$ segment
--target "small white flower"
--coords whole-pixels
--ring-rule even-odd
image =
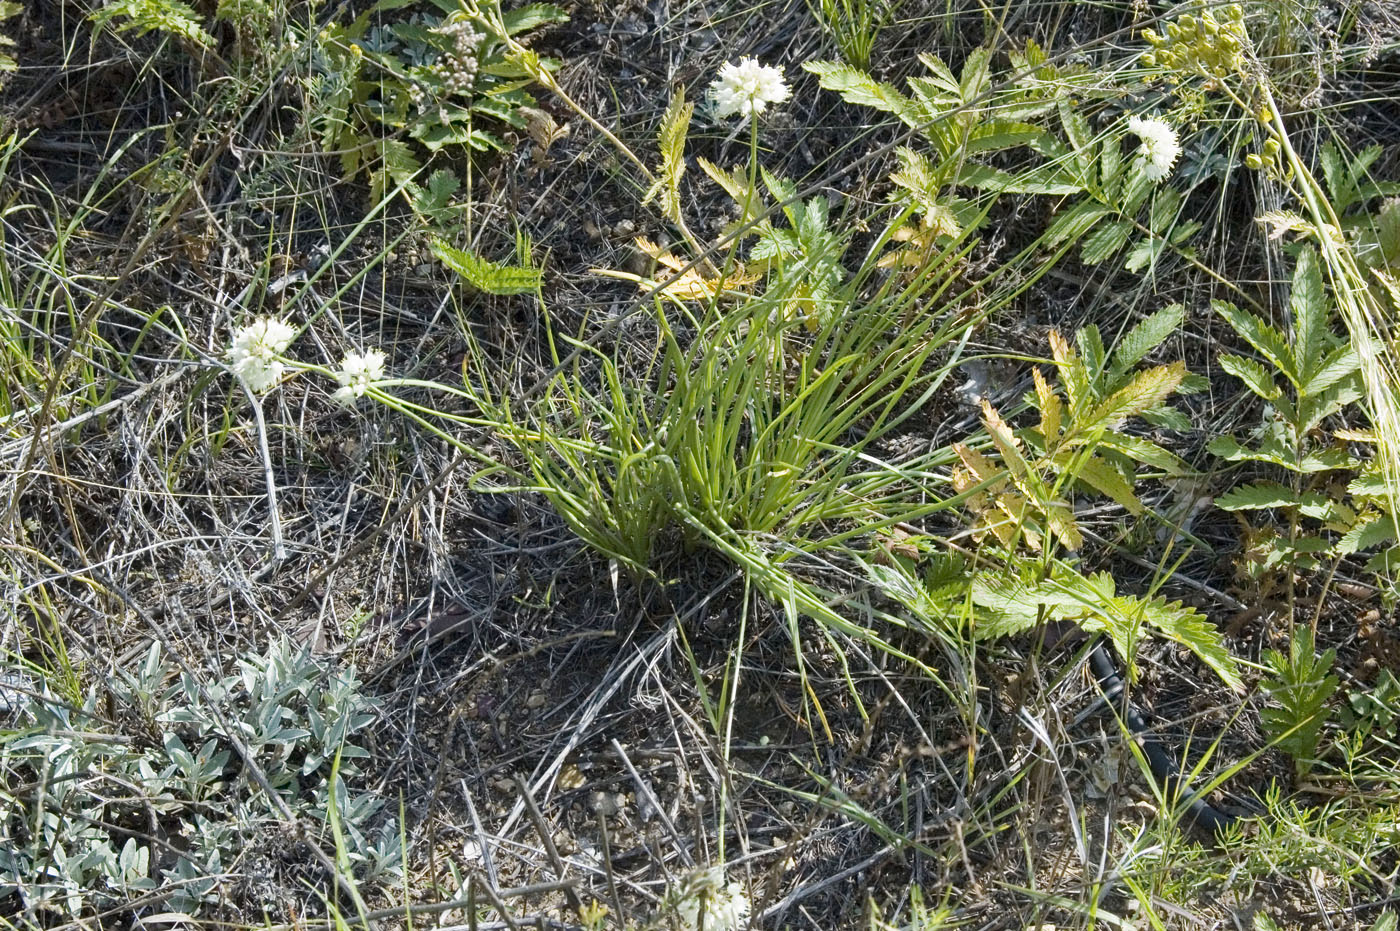
[[[723,867],[717,867],[699,872],[689,877],[681,890],[673,890],[673,899],[678,927],[687,931],[736,931],[743,927],[750,910],[750,901],[738,882],[723,883]]]
[[[372,382],[384,377],[386,354],[375,348],[363,353],[350,352],[343,357],[340,369],[335,375],[337,382],[342,386],[332,395],[339,403],[350,404],[363,395]]]
[[[284,353],[296,335],[295,329],[284,321],[267,317],[259,317],[250,324],[235,331],[228,354],[232,370],[253,392],[262,393],[276,385],[283,373],[284,367],[278,356]]]
[[[792,95],[780,68],[762,65],[755,58],[743,58],[737,64],[727,63],[722,66],[718,76],[710,85],[710,93],[714,102],[716,115],[721,118],[733,115],[754,116],[763,111],[768,104],[781,104]]]
[[[1161,119],[1133,117],[1128,122],[1129,131],[1137,135],[1143,141],[1139,151],[1144,160],[1144,176],[1150,181],[1159,182],[1168,176],[1181,152],[1177,134],[1169,124]]]

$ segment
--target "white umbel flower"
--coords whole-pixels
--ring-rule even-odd
[[[710,85],[710,93],[715,105],[715,114],[721,118],[733,115],[754,116],[762,112],[768,104],[779,104],[789,99],[791,92],[780,68],[762,65],[755,58],[743,58],[737,64],[727,63],[722,66],[718,76]]]
[[[744,926],[750,910],[750,901],[738,882],[723,883],[723,868],[717,867],[690,876],[674,898],[677,927],[686,931],[737,931]]]
[[[363,396],[370,384],[384,376],[385,370],[385,354],[376,348],[363,353],[349,352],[342,359],[340,370],[335,375],[337,381],[341,386],[333,395],[334,399],[345,404],[351,404],[356,399]]]
[[[1168,176],[1181,152],[1181,148],[1175,130],[1165,121],[1155,118],[1131,117],[1128,124],[1129,131],[1138,136],[1142,142],[1139,152],[1143,157],[1144,176],[1150,181],[1159,182]]]
[[[255,393],[263,393],[277,384],[285,368],[277,356],[283,354],[297,334],[295,329],[284,321],[268,317],[259,317],[250,324],[235,331],[228,354],[233,373]]]

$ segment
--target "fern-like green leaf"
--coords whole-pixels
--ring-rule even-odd
[[[1175,391],[1185,374],[1185,362],[1179,361],[1153,368],[1139,373],[1124,387],[1111,395],[1076,422],[1075,426],[1085,431],[1116,428],[1128,419],[1160,404]]]
[[[135,31],[139,36],[154,31],[173,35],[204,48],[212,48],[216,42],[203,26],[197,12],[182,0],[112,0],[91,14],[92,20],[104,26],[119,18],[123,20],[117,27],[118,31]]]
[[[1092,456],[1077,464],[1076,478],[1123,506],[1131,515],[1140,515],[1145,508],[1135,493],[1131,479],[1106,460],[1096,456]],[[1070,456],[1066,454],[1063,466],[1068,467]]]
[[[568,14],[565,10],[552,4],[540,3],[532,3],[510,11],[502,11],[501,18],[507,34],[513,36],[553,23],[567,22]]]
[[[1380,513],[1364,518],[1353,526],[1337,543],[1337,553],[1348,555],[1371,550],[1392,541],[1400,540],[1400,529],[1397,529],[1397,521],[1395,516],[1387,513]]]
[[[981,153],[1001,151],[1030,144],[1044,135],[1044,130],[1032,124],[1009,121],[994,120],[981,123],[972,129],[964,136],[963,154],[968,155]]]
[[[657,179],[644,196],[643,203],[647,203],[654,197],[658,197],[663,215],[673,220],[679,219],[681,207],[679,188],[681,179],[685,169],[684,149],[690,122],[694,109],[694,103],[686,103],[683,90],[677,90],[673,95],[670,103],[662,119],[658,136],[659,146],[662,161],[657,173]]]
[[[963,103],[972,104],[990,87],[991,81],[990,73],[991,49],[980,47],[971,51],[965,59],[959,83],[959,89]]]
[[[1272,674],[1262,685],[1277,706],[1263,709],[1262,722],[1265,732],[1276,744],[1293,758],[1298,779],[1305,777],[1316,761],[1317,747],[1329,714],[1327,703],[1340,685],[1337,677],[1329,673],[1335,659],[1335,651],[1330,649],[1320,655],[1316,654],[1312,633],[1305,628],[1297,628],[1287,655],[1271,650],[1265,652],[1264,659]]]
[[[989,166],[972,163],[963,163],[958,166],[957,181],[959,185],[990,193],[1015,193],[1063,196],[1076,194],[1082,192],[1082,186],[1075,182],[1054,166],[1046,166],[1014,174]]]
[[[378,142],[376,147],[382,163],[370,173],[370,199],[372,203],[377,203],[396,187],[401,185],[406,187],[420,171],[421,166],[411,147],[405,142],[395,139],[385,139]]]
[[[1317,499],[1325,500],[1323,496],[1312,493],[1301,493],[1275,482],[1258,482],[1235,488],[1215,499],[1216,506],[1226,511],[1255,510],[1301,507],[1307,500],[1317,504]]]
[[[1185,314],[1183,304],[1175,303],[1163,308],[1143,319],[1118,341],[1112,356],[1109,375],[1115,380],[1141,361],[1181,327]]]
[[[1126,243],[1134,228],[1131,222],[1124,220],[1120,220],[1100,225],[1084,238],[1081,247],[1081,258],[1086,264],[1093,265],[1103,263],[1119,252]]]
[[[818,76],[821,87],[839,94],[848,103],[868,107],[892,114],[911,126],[917,125],[917,116],[910,100],[893,86],[877,81],[864,72],[841,62],[829,61],[813,61],[802,64],[804,69]]]
[[[738,204],[742,206],[751,202],[748,193],[748,180],[742,167],[738,167],[732,172],[728,172],[706,159],[702,157],[695,159],[702,171],[714,181]],[[746,224],[757,218],[755,211],[759,208],[755,203],[750,213],[742,217],[738,221],[740,225]]]
[[[1191,470],[1190,466],[1182,459],[1155,443],[1142,437],[1134,436],[1114,431],[1106,431],[1098,439],[1098,446],[1117,452],[1145,465],[1158,469],[1169,476],[1180,476],[1188,474]]]
[[[1315,250],[1306,246],[1299,253],[1293,276],[1290,297],[1294,343],[1293,355],[1297,365],[1300,387],[1311,381],[1315,368],[1321,360],[1326,341],[1331,335],[1328,327],[1329,305],[1323,289],[1322,275]]]
[[[1272,463],[1293,472],[1304,474],[1354,468],[1359,464],[1343,450],[1334,448],[1317,450],[1300,457],[1294,455],[1280,444],[1261,444],[1253,449],[1243,446],[1231,437],[1222,436],[1212,439],[1206,448],[1213,454],[1228,461],[1255,461]]]
[[[1147,225],[1150,232],[1157,236],[1165,236],[1172,225],[1179,217],[1182,200],[1182,195],[1172,187],[1161,187],[1153,200],[1149,213]]]
[[[1336,347],[1330,352],[1310,362],[1306,382],[1298,387],[1301,395],[1315,395],[1320,394],[1345,379],[1361,370],[1361,360],[1351,345],[1347,343]]]
[[[1129,618],[1139,617],[1162,635],[1187,648],[1215,672],[1222,682],[1238,692],[1244,689],[1235,662],[1224,645],[1219,632],[1208,619],[1193,608],[1158,597],[1146,599],[1120,595],[1117,607],[1120,613]]]
[[[1242,310],[1229,302],[1214,300],[1211,307],[1226,320],[1237,333],[1277,369],[1296,385],[1301,381],[1291,348],[1282,333],[1274,327],[1251,313]]]
[[[433,240],[431,249],[440,260],[476,289],[494,295],[509,295],[534,292],[539,289],[542,279],[542,271],[536,267],[509,265],[493,262],[469,252],[457,249],[440,240]]]
[[[1254,360],[1231,354],[1223,354],[1217,359],[1220,367],[1243,382],[1255,394],[1266,401],[1276,401],[1281,395],[1281,391],[1266,368]]]
[[[1093,400],[1090,393],[1091,376],[1088,369],[1079,354],[1057,330],[1050,330],[1049,339],[1053,358],[1059,369],[1060,384],[1065,388],[1071,422],[1076,425],[1085,407]]]
[[[1310,433],[1326,418],[1343,410],[1365,397],[1357,379],[1331,386],[1319,394],[1305,397],[1299,404],[1294,420],[1300,425],[1302,433]]]
[[[972,581],[971,596],[974,603],[995,613],[994,633],[1026,628],[1041,620],[1060,619],[1073,621],[1088,631],[1105,633],[1125,660],[1131,660],[1133,642],[1144,625],[1190,650],[1232,689],[1240,690],[1242,686],[1237,667],[1213,625],[1195,609],[1161,599],[1118,594],[1114,580],[1105,572],[1086,577],[1059,563],[1050,579],[1031,583],[1018,578],[1015,572],[978,573]]]
[[[961,93],[961,88],[959,82],[950,69],[943,61],[933,54],[925,52],[920,52],[917,57],[921,64],[931,72],[931,77],[923,78],[945,93],[955,97]]]
[[[1067,242],[1076,241],[1084,236],[1101,220],[1111,215],[1113,211],[1088,199],[1077,203],[1058,216],[1046,231],[1042,238],[1047,247],[1053,248]]]

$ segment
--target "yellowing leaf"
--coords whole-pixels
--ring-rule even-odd
[[[1087,368],[1077,352],[1058,330],[1051,329],[1048,337],[1055,363],[1060,369],[1060,379],[1065,388],[1072,420],[1076,420],[1083,407],[1089,400],[1089,377]]]
[[[987,524],[1003,545],[1012,549],[1018,542],[1024,542],[1031,550],[1040,552],[1042,544],[1041,535],[1031,526],[1028,520],[1029,502],[1020,495],[1008,492],[997,497],[996,504],[1008,517],[1009,521],[988,518]]]
[[[742,166],[732,172],[728,172],[701,156],[696,161],[706,175],[716,182],[741,208],[750,203],[748,179]],[[751,211],[757,208],[757,197],[749,212],[740,218],[739,225],[746,225],[757,218]]]
[[[1114,429],[1128,419],[1159,405],[1177,389],[1186,374],[1185,362],[1177,361],[1168,365],[1160,366],[1139,373],[1124,387],[1100,403],[1076,425],[1080,430],[1091,431],[1103,428]]]
[[[983,421],[993,443],[997,447],[1010,474],[1019,485],[1031,474],[1031,470],[1020,450],[1020,444],[1013,432],[988,400],[982,399]],[[1027,494],[1033,496],[1035,492],[1022,488]]]
[[[1083,537],[1077,526],[1071,506],[1067,502],[1056,499],[1044,501],[1044,511],[1049,528],[1065,548],[1071,551],[1076,551],[1083,545]]]
[[[1130,480],[1121,472],[1107,461],[1099,457],[1093,456],[1078,464],[1076,476],[1086,484],[1117,502],[1134,515],[1143,513],[1144,507],[1134,491]]]
[[[967,487],[969,488],[998,476],[1003,472],[989,460],[980,453],[961,443],[954,443],[954,450],[963,461],[974,480]],[[995,483],[988,489],[995,493],[1005,483]]]
[[[618,272],[600,271],[600,273],[635,281],[641,290],[648,293],[659,290],[666,295],[681,300],[705,301],[713,299],[721,293],[721,289],[738,289],[754,283],[758,277],[745,273],[740,267],[733,270],[722,279],[705,277],[701,272],[701,266],[687,267],[689,263],[644,237],[638,237],[633,241],[639,249],[658,263],[664,271],[658,281]]]
[[[1044,377],[1039,368],[1033,368],[1033,375],[1038,402],[1041,413],[1040,425],[1046,449],[1051,450],[1056,446],[1059,438],[1063,405],[1057,393]]]

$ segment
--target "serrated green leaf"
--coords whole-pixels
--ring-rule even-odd
[[[933,54],[921,51],[917,56],[920,63],[932,73],[931,77],[923,79],[931,82],[942,90],[955,96],[959,94],[961,90],[959,82],[950,69],[943,61]]]
[[[1181,327],[1185,316],[1184,306],[1179,303],[1174,303],[1144,318],[1119,340],[1113,352],[1110,367],[1111,378],[1116,380],[1141,361]]]
[[[1139,273],[1157,260],[1166,245],[1164,240],[1153,238],[1146,238],[1138,241],[1128,252],[1125,258],[1124,267],[1128,272]]]
[[[1075,333],[1075,343],[1088,373],[1090,386],[1095,393],[1103,389],[1103,376],[1107,368],[1107,353],[1098,326],[1093,324],[1087,324]]]
[[[1239,336],[1247,342],[1277,369],[1296,385],[1300,382],[1298,369],[1294,362],[1292,351],[1286,339],[1276,328],[1257,317],[1225,301],[1212,300],[1212,308],[1229,323]]]
[[[686,102],[683,89],[678,89],[674,94],[662,119],[658,135],[658,143],[661,159],[656,180],[644,196],[643,205],[658,196],[662,214],[673,220],[679,219],[681,207],[679,187],[685,168],[684,149],[695,104]]]
[[[1164,404],[1142,412],[1139,416],[1144,422],[1160,428],[1184,433],[1191,432],[1194,426],[1188,415],[1184,412],[1176,408]]]
[[[1096,456],[1091,456],[1078,464],[1075,477],[1122,506],[1132,515],[1138,515],[1144,512],[1144,507],[1136,494],[1130,477],[1125,477],[1122,472],[1106,460]],[[1062,465],[1069,465],[1066,460]]]
[[[1203,224],[1194,220],[1177,224],[1167,237],[1169,242],[1174,246],[1179,246],[1202,228]],[[1184,249],[1182,253],[1189,257],[1193,254],[1193,250]]]
[[[1113,214],[1110,209],[1086,199],[1075,204],[1056,218],[1047,230],[1043,237],[1045,245],[1050,248],[1080,239],[1102,219]]]
[[[756,196],[751,199],[748,194],[748,179],[743,166],[736,167],[733,172],[728,172],[703,157],[697,157],[696,162],[705,174],[718,184],[741,208],[749,204],[749,209],[737,221],[739,225],[745,225],[757,220],[761,206],[758,202],[760,198]],[[751,229],[749,235],[756,231]]]
[[[1243,686],[1233,658],[1225,647],[1220,634],[1210,622],[1193,608],[1157,597],[1149,600],[1136,598],[1119,610],[1129,617],[1139,610],[1143,620],[1163,635],[1189,649],[1210,668],[1227,685],[1236,691],[1242,691]]]
[[[1228,511],[1253,510],[1300,506],[1306,496],[1276,482],[1261,482],[1238,487],[1216,498],[1214,503],[1217,507]]]
[[[1303,433],[1309,433],[1326,418],[1343,410],[1364,398],[1358,379],[1352,379],[1328,388],[1318,394],[1304,397],[1298,406],[1293,422],[1300,424]]]
[[[1182,200],[1182,195],[1172,187],[1160,187],[1154,197],[1149,214],[1147,228],[1155,235],[1164,236],[1170,226],[1178,217]]]
[[[1089,171],[1095,156],[1091,149],[1092,134],[1087,120],[1083,113],[1063,99],[1059,104],[1061,123],[1065,132],[1065,136],[1073,150],[1078,171],[1089,182]]]
[[[959,90],[963,103],[971,104],[989,88],[991,82],[990,73],[991,49],[979,47],[972,50],[965,59],[959,84]]]
[[[1304,777],[1315,761],[1318,743],[1329,713],[1328,702],[1339,686],[1339,679],[1329,673],[1337,655],[1331,649],[1316,655],[1312,633],[1307,627],[1299,627],[1295,632],[1287,655],[1271,650],[1265,652],[1264,659],[1273,674],[1262,683],[1264,690],[1277,705],[1263,709],[1261,717],[1265,732],[1275,744],[1294,758],[1298,777]]]
[[[1266,368],[1254,360],[1230,354],[1224,354],[1219,357],[1218,361],[1221,368],[1228,373],[1243,381],[1250,391],[1267,401],[1276,401],[1281,395],[1281,391]]]
[[[203,26],[199,14],[183,0],[112,0],[89,15],[94,22],[105,25],[120,17],[123,21],[116,27],[119,32],[134,31],[139,35],[155,32],[164,32],[178,37],[203,48],[212,48],[215,44],[214,38]]]
[[[1059,379],[1066,392],[1071,422],[1076,422],[1083,409],[1093,400],[1090,393],[1091,376],[1080,355],[1057,330],[1051,330],[1049,340],[1054,360],[1059,370]]]
[[[957,183],[961,186],[991,193],[1015,193],[1060,196],[1077,194],[1083,190],[1082,186],[1052,166],[1044,166],[1015,174],[981,164],[963,163],[956,173]]]
[[[1293,276],[1290,300],[1294,337],[1294,353],[1300,388],[1311,380],[1315,366],[1320,362],[1328,329],[1328,318],[1330,307],[1323,290],[1322,276],[1315,250],[1308,245],[1299,252]]]
[[[380,167],[372,173],[370,179],[370,202],[378,202],[394,187],[409,184],[419,171],[421,166],[409,145],[403,141],[392,139],[378,141],[377,152],[381,159]]]
[[[1336,449],[1319,450],[1298,458],[1289,455],[1287,450],[1265,448],[1251,449],[1243,446],[1231,437],[1222,436],[1211,440],[1206,447],[1212,454],[1229,461],[1253,461],[1268,462],[1297,473],[1308,474],[1333,470],[1354,468],[1357,464],[1345,451]]]
[[[457,249],[440,240],[433,240],[432,251],[442,262],[475,288],[483,292],[496,295],[510,295],[536,292],[542,281],[542,270],[533,267],[509,265],[493,262],[469,252]]]
[[[514,10],[503,10],[501,14],[502,23],[508,35],[514,36],[548,24],[568,22],[568,13],[560,7],[551,4],[533,3]]]
[[[1116,428],[1129,418],[1158,405],[1173,393],[1185,372],[1185,362],[1178,361],[1168,365],[1160,366],[1139,373],[1123,388],[1115,392],[1076,422],[1076,428],[1086,431]]]
[[[1362,496],[1379,498],[1389,500],[1395,498],[1395,491],[1381,469],[1374,462],[1348,484],[1348,493],[1354,496]]]
[[[1158,469],[1169,476],[1181,476],[1191,472],[1190,466],[1183,460],[1157,444],[1144,438],[1107,430],[1098,439],[1098,446],[1117,452],[1145,465]]]
[[[1360,359],[1350,344],[1343,344],[1310,363],[1305,384],[1299,386],[1299,393],[1305,395],[1313,395],[1320,394],[1336,384],[1361,370],[1361,363]]]
[[[1099,225],[1083,239],[1081,246],[1081,258],[1086,264],[1093,265],[1100,264],[1113,256],[1124,246],[1133,230],[1133,224],[1125,219]]]
[[[813,61],[802,64],[803,69],[818,76],[820,86],[824,89],[836,92],[848,103],[871,108],[894,115],[910,125],[917,125],[913,107],[908,98],[891,85],[877,81],[867,74],[842,62],[830,61]]]
[[[1030,144],[1044,134],[1044,130],[1032,124],[1011,121],[991,120],[982,123],[974,127],[966,134],[962,152],[967,155],[1005,150]]]
[[[1394,546],[1387,549],[1369,559],[1365,566],[1366,570],[1380,576],[1393,577],[1400,572],[1400,546]]]
[[[1119,199],[1123,183],[1128,174],[1124,171],[1126,163],[1123,158],[1121,144],[1117,139],[1105,138],[1102,143],[1099,164],[1100,185],[1106,201],[1112,203]]]

